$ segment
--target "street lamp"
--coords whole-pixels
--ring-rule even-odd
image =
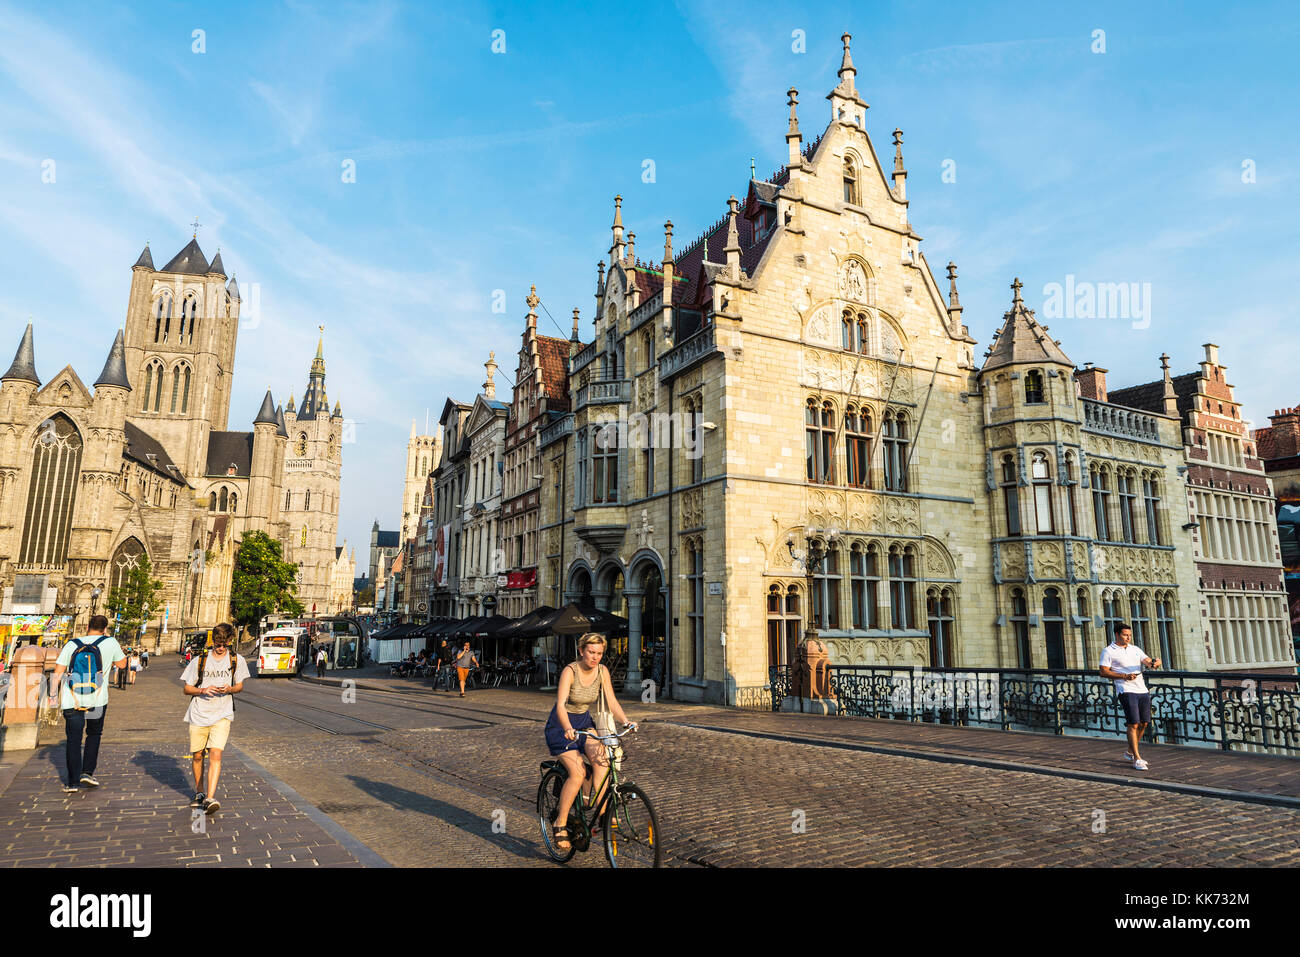
[[[99,588],[95,588],[91,594],[92,601],[91,610],[91,616],[93,617],[96,612],[98,600],[103,591]]]
[[[805,569],[808,610],[807,622],[804,635],[806,641],[818,638],[814,620],[815,598],[815,574],[824,561],[830,548],[836,544],[840,534],[837,529],[819,530],[814,527],[805,527],[806,550],[802,553],[796,552],[793,537],[788,538],[786,543],[792,561],[802,561]],[[825,539],[820,538],[824,533]]]

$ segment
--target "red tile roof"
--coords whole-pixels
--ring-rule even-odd
[[[567,362],[570,345],[568,340],[538,335],[537,341],[543,381],[548,399],[548,407],[553,410],[566,411],[570,408],[569,402],[567,378]]]

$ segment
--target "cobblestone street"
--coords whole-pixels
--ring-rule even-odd
[[[1296,761],[1169,747],[1151,749],[1155,788],[1128,784],[1121,742],[855,720],[745,713],[710,707],[630,702],[625,707],[643,726],[627,745],[627,771],[656,803],[670,863],[680,866],[1006,866],[1293,866],[1300,862]],[[377,864],[404,866],[551,866],[540,845],[534,807],[548,695],[510,690],[472,692],[466,700],[406,684],[364,683],[350,693],[329,683],[252,680],[240,700],[222,787],[223,808],[203,834],[191,834],[182,699],[171,662],[160,659],[135,688],[112,694],[99,773],[104,788],[65,797],[58,791],[63,752],[61,724],[22,767],[0,767],[0,864]],[[603,855],[595,848],[567,866],[604,867]]]

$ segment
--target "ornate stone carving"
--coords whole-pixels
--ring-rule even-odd
[[[1062,558],[1061,546],[1054,542],[1040,543],[1035,549],[1035,561],[1042,578],[1058,579],[1064,577],[1064,564]]]
[[[886,529],[894,534],[913,535],[919,535],[921,530],[919,503],[913,499],[904,499],[891,496],[887,498],[884,510],[884,517]]]
[[[1001,548],[1002,569],[1003,575],[1006,579],[1023,580],[1025,576],[1026,565],[1023,546],[1016,543],[1004,543]]]
[[[954,564],[946,547],[934,538],[927,537],[924,542],[925,556],[925,564],[927,577],[938,579],[948,579],[955,578]]]
[[[1086,580],[1091,577],[1089,572],[1087,547],[1082,543],[1075,542],[1072,546],[1073,560],[1075,572],[1075,577]]]
[[[682,528],[691,529],[701,527],[704,523],[702,496],[702,490],[698,488],[687,490],[682,497]]]
[[[868,287],[866,274],[860,263],[855,260],[849,260],[842,266],[840,276],[840,294],[842,298],[856,302],[866,303],[868,299]]]
[[[830,306],[822,306],[814,312],[806,327],[805,337],[806,341],[832,346],[835,345],[830,318]]]

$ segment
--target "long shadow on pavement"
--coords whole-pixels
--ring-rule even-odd
[[[354,775],[346,775],[347,779],[364,792],[395,809],[413,810],[441,820],[457,828],[482,837],[490,843],[519,858],[538,859],[543,854],[535,844],[523,841],[504,833],[494,833],[492,819],[479,816],[462,808],[404,788]]]
[[[188,797],[191,791],[192,781],[186,774],[175,755],[153,751],[140,751],[131,758],[131,762],[139,767],[160,783],[175,790],[184,797]]]

